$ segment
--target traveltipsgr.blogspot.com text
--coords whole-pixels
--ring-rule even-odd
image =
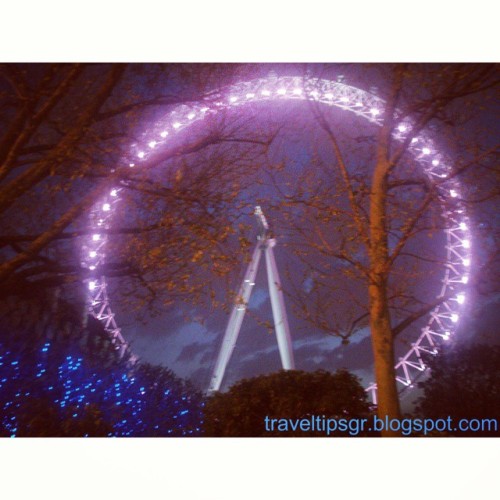
[[[273,418],[266,415],[264,422],[266,432],[280,433],[303,432],[305,437],[309,433],[322,433],[326,436],[333,436],[340,434],[352,436],[356,436],[370,432],[380,432],[386,430],[400,432],[403,436],[418,435],[426,436],[430,434],[456,432],[490,432],[494,433],[498,431],[498,422],[496,418],[482,419],[455,419],[451,417],[434,419],[430,418],[419,419],[415,418],[391,419],[387,417],[382,419],[376,416],[370,419],[366,418],[329,418],[323,415],[319,416],[312,415],[307,417],[298,419],[288,418]]]

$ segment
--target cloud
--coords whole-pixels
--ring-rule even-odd
[[[196,342],[191,344],[184,346],[179,354],[175,360],[176,363],[183,362],[191,362],[195,360],[206,352],[206,345]]]
[[[123,334],[132,341],[134,351],[146,361],[167,366],[179,376],[188,378],[203,391],[207,389],[227,324],[229,314],[219,310],[203,318],[203,323],[185,320],[193,316],[192,308],[186,305],[182,305],[173,311],[161,318],[152,318],[147,325],[129,329]],[[274,332],[272,311],[267,288],[257,286],[252,297],[232,356],[227,367],[222,386],[223,390],[241,379],[278,371],[282,368],[276,337]],[[349,345],[343,346],[338,338],[320,333],[301,323],[294,316],[290,316],[295,361],[297,369],[311,371],[322,369],[334,371],[340,368],[346,368],[357,373],[369,382],[373,379],[372,371],[371,347],[368,331],[363,331],[355,337]],[[271,329],[266,328],[262,322],[269,322]],[[304,333],[296,333],[301,326]]]

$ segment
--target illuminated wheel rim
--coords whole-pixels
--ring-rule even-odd
[[[426,354],[436,355],[438,346],[455,332],[460,318],[460,309],[465,300],[465,287],[470,273],[471,253],[469,222],[460,194],[460,185],[455,178],[447,178],[451,171],[450,161],[436,150],[432,140],[424,134],[420,134],[412,139],[408,151],[419,163],[431,181],[440,180],[436,187],[441,200],[442,214],[447,222],[445,270],[439,297],[449,297],[432,310],[417,339],[395,366],[396,378],[402,389],[411,387],[416,379],[427,369],[424,359]],[[350,111],[377,125],[382,125],[385,101],[372,94],[346,84],[324,79],[307,79],[309,90],[304,88],[304,80],[299,77],[270,77],[239,83],[229,87],[215,98],[190,106],[182,105],[167,114],[161,121],[161,126],[157,125],[147,133],[144,142],[131,147],[128,163],[129,168],[139,168],[152,152],[168,144],[171,137],[198,121],[223,110],[243,106],[248,103],[288,100],[311,100],[321,104]],[[123,337],[110,304],[105,277],[100,275],[99,270],[105,260],[106,243],[109,236],[101,231],[110,229],[113,213],[120,201],[120,191],[124,188],[116,187],[91,208],[90,215],[91,236],[82,244],[82,264],[89,274],[89,278],[85,280],[88,292],[89,313],[102,322],[121,358],[128,352],[131,363],[137,359],[131,352],[128,344]],[[404,120],[394,131],[394,139],[401,141],[411,135],[412,123]],[[372,400],[376,403],[376,384],[372,383],[366,390],[371,394]]]

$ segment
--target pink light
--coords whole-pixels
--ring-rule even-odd
[[[96,267],[95,265],[91,265],[90,264],[89,269],[93,271],[94,269],[95,271]]]
[[[468,258],[464,259],[463,260],[463,265],[467,267],[470,266],[470,259]]]
[[[92,258],[95,258],[97,256],[97,252],[93,250],[89,252],[89,256]]]
[[[463,304],[465,301],[465,295],[463,294],[459,294],[456,299],[459,304]]]
[[[90,281],[88,285],[89,290],[91,291],[95,289],[96,287],[96,282],[92,281]]]
[[[418,138],[413,138],[411,141],[412,144],[414,144],[418,142]]]
[[[94,234],[92,238],[94,242],[95,241],[99,241],[100,239],[100,235],[98,234]]]
[[[467,284],[469,279],[468,276],[463,276],[461,281],[462,281],[463,284]]]
[[[458,322],[459,317],[458,314],[454,313],[451,316],[451,321],[454,323]]]
[[[246,99],[250,100],[257,96],[257,100],[260,96],[271,96],[275,100],[277,95],[290,97],[292,94],[296,96],[312,96],[321,98],[324,104],[336,104],[326,100],[334,100],[339,104],[342,109],[352,109],[355,111],[354,106],[358,107],[358,111],[355,113],[361,113],[365,118],[369,118],[367,114],[371,114],[373,118],[371,119],[372,123],[381,121],[380,115],[386,114],[382,104],[380,109],[370,108],[370,101],[374,104],[381,103],[376,101],[375,102],[367,97],[367,101],[356,102],[355,98],[356,94],[364,99],[364,92],[359,92],[351,94],[346,94],[342,95],[335,87],[336,84],[331,83],[333,86],[325,88],[332,88],[331,93],[324,93],[324,89],[319,93],[316,91],[309,91],[306,89],[293,87],[294,83],[292,78],[286,76],[284,79],[276,80],[276,83],[270,81],[270,90],[262,90],[262,86],[267,86],[265,80],[254,81],[258,83],[248,82],[255,86],[248,86],[244,84],[243,88],[245,88],[256,93],[257,94],[250,93],[246,94]],[[235,95],[230,95],[230,93],[226,93],[224,97],[220,96],[218,97],[224,101],[216,104],[210,103],[210,108],[206,107],[200,110],[197,106],[190,109],[195,109],[195,113],[188,112],[190,113],[188,114],[184,111],[177,114],[178,118],[183,120],[183,122],[177,122],[172,124],[172,122],[164,123],[164,126],[171,130],[181,128],[183,128],[183,134],[185,128],[192,124],[188,120],[192,120],[196,117],[198,119],[203,117],[205,112],[213,113],[221,109],[227,109],[229,106],[229,101],[234,104],[237,100],[239,104],[245,102],[245,91],[241,92],[242,86],[238,85],[233,87],[233,91]],[[433,145],[433,149],[421,147],[427,142],[427,137],[422,137],[417,147],[411,148],[413,153],[417,153],[418,157],[418,150],[422,154],[427,155],[431,155],[431,149],[433,150],[432,154],[436,154],[434,150],[435,145],[431,142],[429,145]],[[411,137],[415,132],[414,127],[410,121],[408,125],[401,124],[397,127],[401,133],[407,131],[410,133],[399,135],[399,138]],[[144,152],[139,152],[139,158],[143,158],[146,156],[151,159],[150,153],[148,149],[153,148],[157,145],[156,141],[152,141],[152,142],[140,145],[138,147],[144,147]],[[455,237],[459,245],[461,245],[465,248],[469,248],[470,244],[469,240],[462,240],[462,237],[471,237],[468,232],[458,233]],[[461,255],[457,254],[458,258],[454,257],[448,259],[453,259],[455,263],[462,262],[466,265],[470,265],[466,262],[470,259],[462,260],[464,256],[470,255],[470,252],[463,251]],[[449,191],[451,193],[447,196],[455,197],[461,194],[459,182],[456,184],[452,183],[451,185],[455,185],[458,193],[454,190]],[[445,159],[444,160],[443,168],[435,169],[434,174],[435,176],[440,175],[446,176],[440,173],[444,170],[449,171]],[[107,203],[102,206],[103,211],[110,211],[114,201],[115,200],[108,197],[111,203]],[[153,136],[165,138],[169,133],[166,131],[159,133],[157,128]],[[104,224],[106,228],[109,227],[109,214],[101,214],[102,217],[105,217]],[[439,165],[439,160],[429,157],[428,162],[435,166]],[[463,283],[468,277],[461,277],[456,275],[455,280],[449,281],[457,283],[461,278]],[[460,217],[457,213],[458,211],[455,206],[455,228],[457,223],[460,219]],[[458,321],[458,314],[452,316],[451,311],[444,317],[456,316],[456,319],[452,319],[452,321]],[[100,274],[94,273],[91,273],[89,277],[99,278]],[[108,239],[105,233],[101,239],[107,241]],[[98,249],[101,245],[87,245]],[[102,285],[99,280],[97,282],[99,287],[104,286],[104,281]],[[470,270],[462,268],[462,272],[470,272]],[[157,144],[162,145],[165,141],[160,140]],[[350,103],[349,106],[340,104],[340,102],[345,103]],[[415,143],[419,140],[415,137],[412,142]],[[348,95],[353,97],[353,101],[350,101],[350,98],[346,96]],[[99,250],[99,256],[104,258],[104,254],[101,254]],[[114,195],[112,191],[110,196],[116,196],[116,190]],[[286,88],[280,88],[281,85],[286,85]],[[133,167],[136,165],[132,163],[128,166]],[[260,97],[261,100],[267,101],[269,99],[264,99]],[[121,189],[119,190],[120,196],[122,195]],[[137,165],[144,166],[141,162]],[[374,117],[380,118],[374,121]],[[448,184],[448,190],[452,187]],[[116,211],[116,207],[113,206],[113,210]],[[443,193],[446,194],[446,187]],[[98,260],[94,261],[99,265]],[[443,332],[448,335],[449,335],[449,332]],[[150,147],[146,149],[146,144]],[[440,156],[438,152],[435,156]],[[106,198],[100,202],[102,204]],[[93,227],[97,229],[97,224]],[[455,306],[457,310],[462,310]],[[132,145],[132,147],[137,147],[136,145]],[[299,83],[296,79],[295,83]],[[465,289],[465,287],[457,287],[461,288]],[[173,132],[175,137],[176,132]],[[254,286],[254,283],[249,284]],[[455,205],[457,204],[455,200]],[[87,246],[87,251],[89,250]]]
[[[112,197],[116,197],[117,195],[117,191],[118,190],[115,189],[111,190],[110,194]]]
[[[133,167],[136,165],[134,163],[130,163],[129,166],[129,167]]]
[[[459,224],[459,228],[464,231],[467,230],[467,226],[465,222],[462,222]]]

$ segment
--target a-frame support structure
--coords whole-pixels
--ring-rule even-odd
[[[208,392],[219,391],[226,368],[234,349],[255,282],[256,276],[262,253],[265,254],[269,291],[279,352],[283,369],[288,370],[295,369],[291,336],[286,312],[284,298],[274,255],[273,248],[276,244],[276,240],[271,237],[267,221],[260,207],[256,206],[254,214],[256,215],[259,227],[258,241],[240,287],[234,304],[231,313],[209,387]]]

